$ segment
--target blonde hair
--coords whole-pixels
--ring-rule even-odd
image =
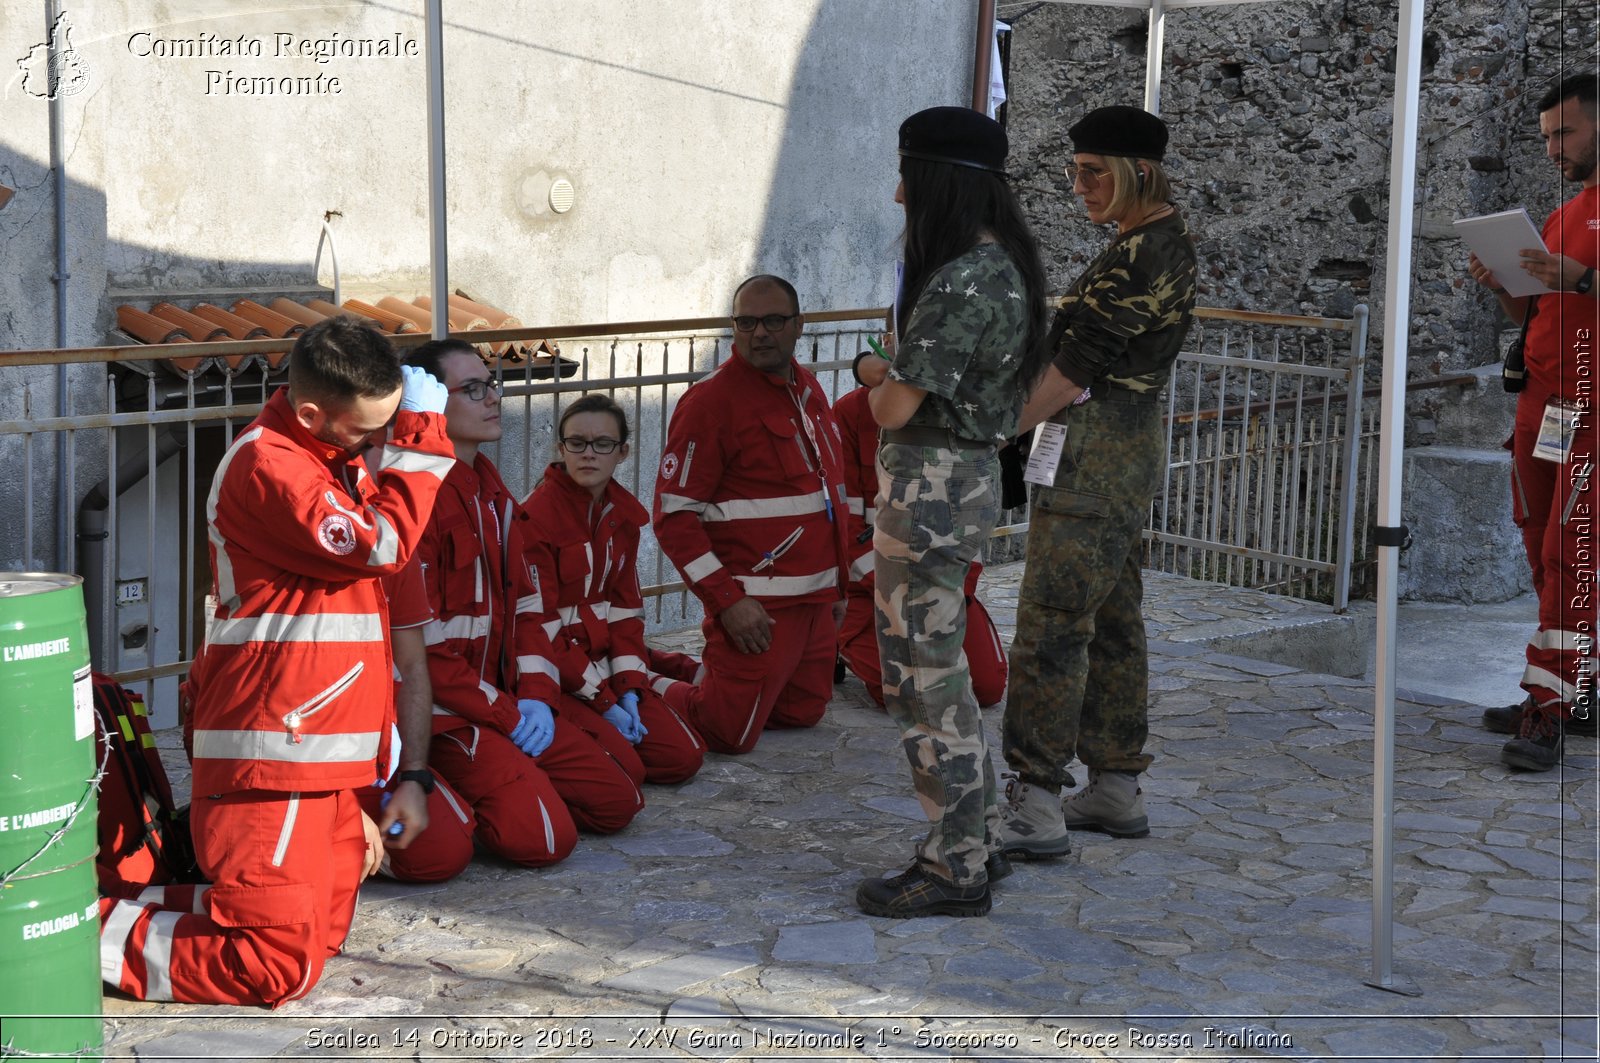
[[[1108,155],[1102,157],[1105,169],[1109,171],[1113,184],[1113,193],[1105,211],[1113,219],[1135,218],[1170,201],[1172,192],[1170,183],[1159,162],[1153,160]],[[1141,186],[1139,175],[1141,168],[1148,173]]]

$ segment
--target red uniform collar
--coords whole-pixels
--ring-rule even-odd
[[[733,357],[728,364],[736,366],[744,375],[759,379],[769,386],[785,390],[797,389],[800,383],[800,365],[792,359],[790,363],[790,381],[779,380],[770,374],[756,368],[749,363],[735,342],[732,346]]]
[[[647,512],[634,496],[613,479],[607,485],[602,498],[603,505],[612,507],[618,515],[641,527],[649,521]],[[586,506],[592,500],[589,491],[574,481],[561,462],[553,462],[548,465],[544,475],[544,482],[550,485],[552,490],[557,490]]]

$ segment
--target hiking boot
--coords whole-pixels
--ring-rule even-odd
[[[1500,708],[1489,708],[1484,710],[1482,718],[1484,728],[1493,733],[1518,735],[1523,714],[1532,703],[1531,696],[1516,704]],[[1597,721],[1593,714],[1584,719],[1573,715],[1568,710],[1563,710],[1563,727],[1567,735],[1586,737],[1597,737]]]
[[[1514,735],[1518,733],[1523,714],[1533,701],[1529,697],[1517,703],[1502,707],[1488,708],[1483,711],[1482,722],[1485,729],[1493,733]]]
[[[1560,764],[1563,750],[1563,733],[1558,709],[1551,711],[1527,711],[1523,715],[1517,737],[1506,743],[1502,749],[1501,760],[1510,767],[1526,771],[1548,771]]]
[[[1008,805],[1002,815],[1003,843],[1000,852],[1006,857],[1031,860],[1058,858],[1070,854],[1070,839],[1063,821],[1059,790],[1025,783],[1019,777],[1008,781],[1006,788]]]
[[[1148,819],[1136,773],[1091,769],[1088,783],[1083,789],[1071,795],[1062,805],[1061,812],[1066,829],[1102,832],[1116,837],[1141,838],[1149,834]]]
[[[985,862],[985,869],[988,882],[991,886],[1010,876],[1014,870],[1013,865],[1002,849],[996,849],[990,852]]]
[[[865,914],[891,918],[908,918],[939,915],[958,916],[982,916],[990,913],[992,901],[988,883],[964,887],[944,882],[926,873],[920,864],[913,864],[907,871],[889,878],[871,878],[861,881],[856,896],[856,904]]]

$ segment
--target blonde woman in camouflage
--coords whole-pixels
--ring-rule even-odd
[[[1049,336],[1050,365],[1025,406],[1022,429],[1042,423],[1062,446],[1051,484],[1034,488],[1003,736],[1003,755],[1017,778],[1009,787],[1004,850],[1011,857],[1047,860],[1069,852],[1068,830],[1096,830],[1120,837],[1144,837],[1149,827],[1138,777],[1152,761],[1143,750],[1148,731],[1148,672],[1139,553],[1141,534],[1166,461],[1159,399],[1190,323],[1197,290],[1194,247],[1160,165],[1169,135],[1161,119],[1133,107],[1102,107],[1069,129],[1075,154],[1067,172],[1090,220],[1116,226],[1115,238],[1074,282],[1061,302]],[[1059,794],[1074,756],[1089,769],[1088,784],[1063,803]]]
[[[898,918],[931,915],[978,916],[991,910],[990,884],[1010,871],[1002,854],[995,777],[964,653],[966,572],[999,518],[997,445],[1015,435],[1024,396],[1045,365],[1045,281],[1037,247],[1004,176],[1007,139],[1000,125],[973,110],[942,106],[914,114],[900,128],[901,181],[894,198],[905,207],[904,276],[893,361],[860,366],[874,418],[881,428],[875,520],[875,617],[886,707],[900,729],[915,789],[932,825],[907,872],[861,882],[856,903],[868,914]]]

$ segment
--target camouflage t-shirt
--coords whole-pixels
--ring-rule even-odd
[[[1019,270],[999,243],[982,243],[938,269],[929,279],[912,311],[889,374],[891,378],[925,390],[927,395],[907,425],[946,428],[965,439],[1000,442],[1016,433],[1024,394],[1019,375],[1028,322],[1025,284]]]
[[[1108,384],[1139,392],[1159,391],[1165,385],[1189,327],[1196,296],[1196,259],[1193,244],[1181,216],[1176,213],[1121,235],[1079,275],[1060,302],[1051,330],[1055,366],[1078,386],[1100,388]]]

